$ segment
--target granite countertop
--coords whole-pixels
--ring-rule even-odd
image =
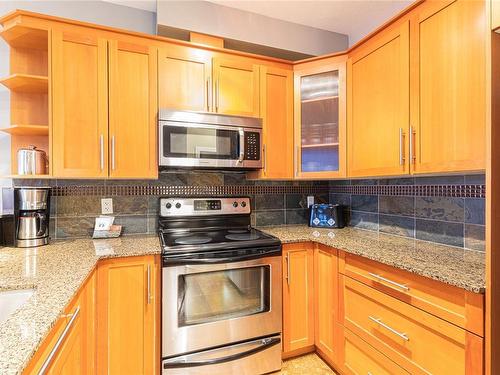
[[[485,254],[481,252],[389,235],[354,228],[332,229],[318,229],[305,226],[278,226],[261,228],[264,232],[278,237],[283,243],[287,243],[311,241],[326,245],[388,265],[392,266],[477,293],[484,293],[485,287]]]
[[[56,241],[46,246],[28,249],[0,247],[0,291],[23,289],[35,289],[34,294],[16,311],[6,320],[0,323],[0,374],[8,375],[21,373],[65,308],[70,302],[96,265],[98,260],[103,258],[135,256],[161,253],[159,241],[156,235],[151,236],[133,236],[102,240],[83,239],[60,241]]]
[[[144,235],[102,240],[80,239],[54,242],[46,246],[28,249],[0,247],[0,291],[20,289],[35,289],[34,294],[16,311],[6,320],[0,323],[0,375],[12,375],[21,373],[65,308],[70,302],[101,258],[136,256],[161,253],[161,249],[157,235]],[[483,253],[457,248],[350,228],[331,230],[310,228],[306,226],[281,226],[261,228],[264,232],[277,236],[284,243],[313,241],[358,255],[478,293],[484,292],[485,282],[485,266]]]

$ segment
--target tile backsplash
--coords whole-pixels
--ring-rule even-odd
[[[421,177],[398,179],[330,181],[330,203],[338,203],[348,206],[346,212],[351,226],[364,229],[472,249],[481,251],[485,250],[485,203],[484,194],[480,192],[484,189],[484,175],[468,175],[464,176]],[[374,186],[406,186],[399,190],[408,195],[397,195],[346,193],[346,186],[357,186],[355,185]],[[437,189],[440,185],[445,192],[440,196],[423,196],[415,193],[425,190],[425,186],[432,186]],[[376,191],[381,189],[364,189],[364,192]],[[420,186],[412,190],[407,186]]]
[[[95,218],[100,215],[101,206],[100,198],[112,196],[115,222],[123,226],[123,235],[157,233],[158,200],[160,196],[177,195],[215,196],[230,195],[250,196],[252,203],[252,224],[259,226],[290,224],[304,224],[308,223],[307,195],[314,195],[316,203],[339,203],[345,205],[349,225],[364,229],[484,251],[485,224],[484,175],[448,176],[386,179],[319,181],[248,181],[243,173],[199,172],[161,173],[158,180],[151,181],[125,180],[35,180],[30,183],[53,186],[53,195],[51,201],[51,237],[59,239],[91,236]],[[26,185],[27,181],[15,180],[14,185]]]

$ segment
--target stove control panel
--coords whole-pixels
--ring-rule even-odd
[[[212,215],[250,214],[250,199],[246,197],[237,197],[233,198],[160,198],[160,216],[164,217],[173,216],[189,216]]]

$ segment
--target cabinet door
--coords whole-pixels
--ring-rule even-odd
[[[259,66],[252,63],[244,59],[214,59],[214,64],[213,68],[214,72],[215,88],[215,111],[222,114],[237,115],[255,117],[259,117],[260,113],[259,106]]]
[[[157,115],[157,52],[155,48],[147,46],[115,41],[109,41],[109,99],[110,103],[109,120],[109,143],[110,178],[157,178],[157,173],[156,141]]]
[[[265,179],[293,179],[293,80],[292,71],[276,68],[261,66],[260,71],[260,103],[261,114],[263,118],[263,169],[253,173],[250,176]]]
[[[97,294],[97,320],[99,336],[97,338],[97,374],[132,374],[136,375],[157,373],[157,367],[160,362],[157,340],[159,333],[157,320],[159,316],[157,310],[158,305],[157,264],[153,256],[105,260],[99,264],[97,278],[98,285]]]
[[[491,22],[492,30],[496,30],[496,29],[500,28],[500,0],[491,0]]]
[[[486,126],[486,30],[485,2],[480,1],[457,0],[453,1],[427,2],[418,9],[412,21],[411,37],[412,69],[412,103],[411,123],[414,130],[414,152],[412,156],[412,169],[415,173],[455,172],[485,169],[486,143],[485,136]]]
[[[314,254],[315,302],[315,344],[318,350],[328,359],[330,364],[336,363],[338,348],[335,346],[338,341],[336,337],[336,322],[338,319],[338,262],[337,251],[332,248],[327,248],[319,247]]]
[[[345,115],[345,56],[337,62],[329,62],[320,67],[304,68],[299,66],[295,72],[295,123],[296,127],[295,134],[295,145],[296,178],[321,178],[344,177],[346,172],[346,159],[345,154],[346,150],[345,133],[346,122]]]
[[[108,131],[107,42],[103,39],[82,34],[76,34],[53,30],[52,35],[52,111],[53,115],[52,124],[52,147],[53,173],[55,177],[104,177],[108,176],[107,151]]]
[[[365,43],[353,52],[348,62],[348,94],[347,98],[348,126],[348,175],[352,177],[361,177],[409,174],[408,150],[409,110],[409,25],[407,21],[382,31],[380,35]]]
[[[211,79],[212,63],[212,57],[210,52],[186,47],[176,46],[168,46],[159,50],[158,70],[159,80],[159,108],[163,108],[194,111],[212,111],[212,83]]]
[[[298,351],[309,348],[313,349],[314,343],[314,307],[313,280],[314,258],[312,244],[308,243],[306,244],[296,244],[284,246],[283,261],[284,278],[283,283],[283,350],[285,354],[289,352]]]

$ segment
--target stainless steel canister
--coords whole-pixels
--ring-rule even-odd
[[[48,174],[48,160],[46,154],[43,150],[39,150],[33,145],[31,145],[27,148],[23,148],[19,149],[17,154],[18,166],[18,174],[21,175]]]

